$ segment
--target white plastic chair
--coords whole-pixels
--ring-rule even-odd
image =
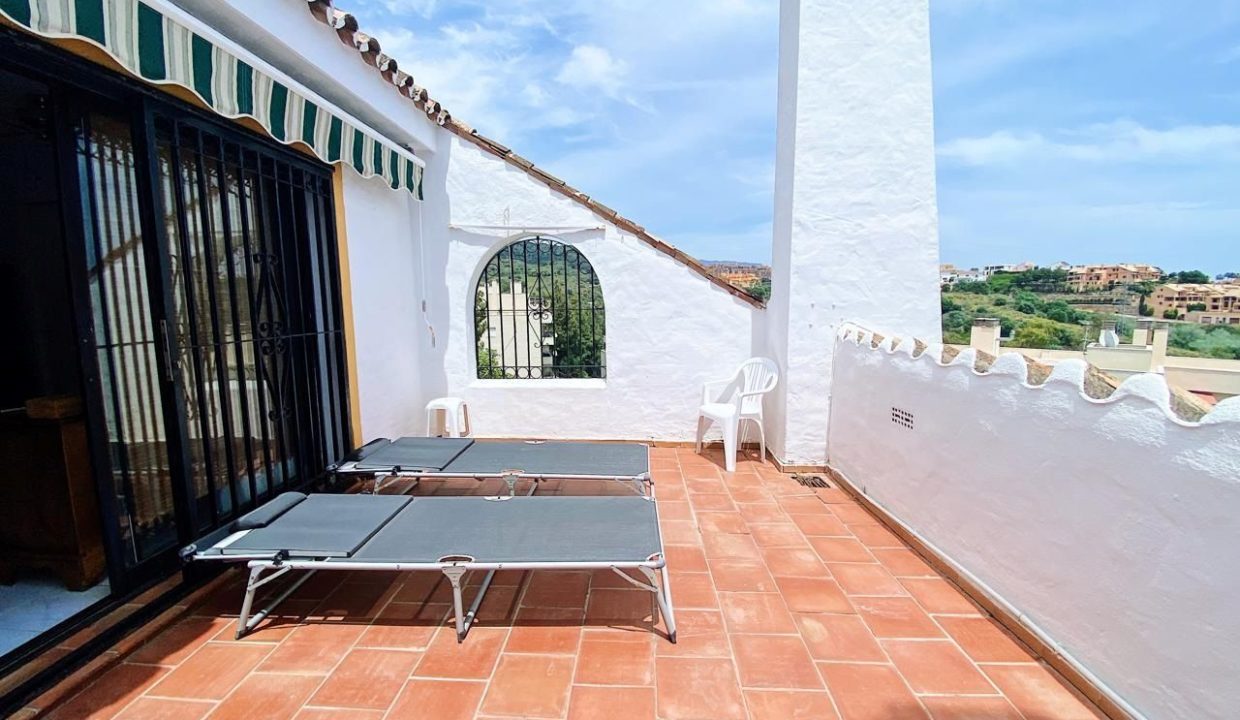
[[[427,437],[432,436],[437,425],[437,416],[441,416],[444,433],[445,437],[470,437],[471,431],[468,407],[464,400],[458,397],[439,397],[431,400],[426,406]]]
[[[775,362],[768,358],[755,357],[744,362],[731,379],[705,383],[703,387],[702,404],[699,409],[696,443],[696,451],[700,453],[705,433],[712,423],[716,423],[722,428],[724,443],[725,464],[727,472],[735,471],[738,434],[741,421],[747,420],[756,424],[759,432],[762,457],[765,458],[765,436],[763,422],[763,396],[775,388],[778,380],[778,368]]]

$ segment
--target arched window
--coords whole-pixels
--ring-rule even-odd
[[[604,305],[600,283],[590,263],[577,249],[553,239],[536,236],[510,243],[490,258],[479,277],[475,298],[475,314],[478,378],[490,379],[605,378]]]

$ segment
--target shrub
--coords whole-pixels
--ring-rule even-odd
[[[1015,297],[1014,304],[1014,308],[1019,312],[1032,315],[1040,315],[1043,309],[1043,303],[1037,296],[1029,292],[1021,291]]]
[[[973,322],[973,315],[963,310],[953,310],[942,315],[942,327],[945,332],[967,332],[971,329]]]
[[[1179,319],[1180,314],[1178,309],[1173,308],[1163,311],[1163,318],[1170,320],[1175,320]]]
[[[966,280],[955,283],[954,291],[975,294],[989,294],[992,290],[990,285],[985,282]]]
[[[1190,324],[1180,324],[1172,327],[1168,341],[1170,347],[1187,350],[1210,357],[1229,359],[1240,359],[1240,331],[1226,327],[1218,327],[1210,330],[1205,326]]]
[[[1069,324],[1079,324],[1084,318],[1084,313],[1076,310],[1062,300],[1058,300],[1044,305],[1041,314],[1045,317],[1054,321]]]
[[[1083,337],[1080,330],[1063,326],[1047,319],[1037,318],[1027,321],[1016,328],[1010,346],[1014,347],[1056,349],[1076,349],[1081,347],[1083,343]]]

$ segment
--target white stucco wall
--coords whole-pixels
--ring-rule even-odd
[[[417,431],[421,427],[424,398],[421,368],[426,331],[421,321],[420,296],[419,242],[417,215],[423,208],[407,193],[394,191],[378,178],[365,179],[350,170],[339,174],[343,178],[344,214],[348,244],[359,401],[363,439],[403,436]]]
[[[913,359],[903,346],[893,352],[843,338],[836,342],[830,452],[833,468],[1011,607],[1136,710],[1150,719],[1231,718],[1240,703],[1240,612],[1240,553],[1240,398],[1219,404],[1199,425],[1172,420],[1165,381],[1150,373],[1129,378],[1107,402],[1087,399],[1082,392],[1084,362],[1062,361],[1042,388],[1024,385],[1024,361],[1014,354],[1003,355],[984,376],[972,370],[975,351],[965,350],[949,367],[938,364],[938,346]],[[913,430],[891,422],[893,406],[914,414]]]
[[[778,410],[773,444],[776,455],[793,464],[820,464],[826,459],[829,400],[832,392],[831,353],[833,333],[848,319],[860,319],[932,340],[940,338],[938,246],[928,0],[781,0],[781,10],[773,279],[769,351],[780,361],[786,376],[772,405]]]
[[[700,275],[506,163],[457,138],[451,144],[444,182],[451,222],[442,248],[427,246],[427,273],[445,284],[430,295],[431,314],[436,326],[437,346],[427,367],[442,375],[424,380],[428,390],[464,397],[469,403],[477,435],[577,438],[692,440],[702,381],[730,376],[741,362],[757,352],[765,339],[760,325],[763,311],[725,292]],[[591,263],[600,280],[606,311],[606,380],[477,380],[472,297],[483,263],[504,244],[536,232],[576,246]],[[430,179],[439,171],[438,165],[427,172]]]

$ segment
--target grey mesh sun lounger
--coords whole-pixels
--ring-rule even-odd
[[[370,442],[331,469],[340,476],[374,477],[376,492],[384,478],[397,477],[420,479],[502,479],[507,482],[510,494],[514,494],[516,481],[527,478],[536,482],[547,480],[605,479],[631,483],[640,493],[652,490],[649,468],[649,448],[642,444],[506,440],[477,440],[465,438],[426,438],[406,437],[392,441],[381,439]]]
[[[401,495],[285,493],[233,523],[221,540],[219,532],[181,551],[186,562],[247,562],[250,571],[237,629],[238,638],[254,627],[316,571],[441,571],[452,586],[458,642],[464,639],[495,571],[506,569],[522,570],[611,569],[632,584],[652,593],[665,620],[669,639],[676,642],[676,628],[656,504],[653,496],[501,496],[413,497]],[[251,612],[256,589],[292,571],[307,571],[256,614]],[[461,581],[467,572],[476,570],[488,572],[469,610],[465,611]]]

